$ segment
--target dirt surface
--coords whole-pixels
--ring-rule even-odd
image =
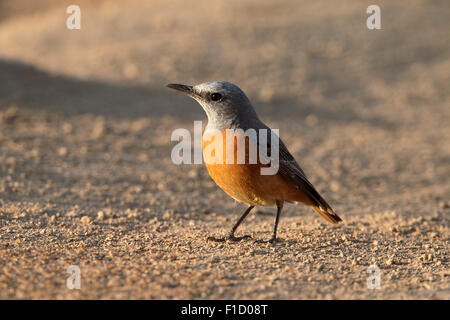
[[[95,2],[77,1],[82,11],[82,30],[72,32],[65,28],[66,6],[58,1],[36,1],[31,8],[22,1],[1,1],[0,9],[0,299],[68,299],[143,299],[235,299],[413,299],[449,299],[450,126],[450,33],[450,2],[446,1],[378,1],[382,11],[382,30],[371,31],[366,28],[366,2],[307,1],[166,1]],[[171,160],[171,132],[179,127],[193,130],[193,120],[207,120],[199,104],[164,87],[169,82],[193,84],[222,79],[238,84],[248,94],[262,120],[273,128],[279,128],[281,137],[319,191],[345,221],[338,226],[331,226],[306,206],[286,205],[280,224],[278,245],[256,244],[252,241],[222,244],[205,242],[208,235],[224,235],[246,207],[233,201],[215,185],[202,165],[174,165]],[[238,230],[238,235],[249,234],[255,239],[269,239],[276,208],[258,208]],[[81,267],[81,290],[66,289],[69,265]],[[367,289],[368,267],[374,264],[380,268],[381,289]]]

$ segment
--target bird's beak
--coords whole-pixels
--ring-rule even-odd
[[[188,85],[178,84],[168,84],[167,87],[175,90],[180,91],[186,94],[191,96],[195,94],[193,91],[193,87]]]

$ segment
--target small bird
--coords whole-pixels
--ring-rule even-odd
[[[202,148],[208,172],[217,185],[235,200],[245,203],[249,206],[234,225],[228,235],[223,238],[208,237],[208,240],[221,242],[228,241],[238,241],[252,237],[247,235],[239,237],[235,237],[236,230],[255,206],[271,206],[276,205],[277,211],[272,237],[268,242],[273,243],[277,242],[277,229],[284,202],[302,203],[312,207],[318,213],[330,223],[336,224],[342,220],[333,210],[308,180],[305,174],[282,141],[278,139],[279,151],[279,166],[276,174],[266,175],[261,174],[261,167],[267,166],[261,162],[259,156],[256,163],[250,163],[248,151],[252,145],[258,149],[259,143],[253,139],[245,138],[245,163],[240,163],[236,161],[234,163],[206,161],[211,155],[205,151],[209,143],[208,132],[221,132],[225,137],[227,130],[231,129],[245,131],[249,129],[259,130],[266,129],[269,134],[274,134],[258,117],[249,99],[241,89],[232,83],[221,81],[214,81],[193,86],[178,84],[168,84],[167,87],[183,92],[198,102],[207,114],[208,122],[202,137]],[[224,138],[223,143],[223,157],[225,160],[228,147]],[[234,138],[232,147],[236,152],[236,144]],[[269,152],[270,154],[270,139],[267,139]],[[256,242],[266,242],[261,239]]]

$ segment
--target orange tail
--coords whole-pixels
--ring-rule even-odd
[[[323,207],[314,205],[312,206],[315,211],[329,222],[333,224],[336,224],[342,221],[342,219],[329,207],[325,209]]]

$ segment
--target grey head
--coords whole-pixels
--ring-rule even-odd
[[[259,122],[258,118],[249,100],[243,91],[238,87],[232,83],[221,81],[208,82],[193,86],[178,84],[168,84],[167,87],[183,92],[198,102],[202,106],[206,113],[208,118],[208,129],[215,129],[222,130],[226,128],[241,128],[245,129],[251,126],[252,123]]]

